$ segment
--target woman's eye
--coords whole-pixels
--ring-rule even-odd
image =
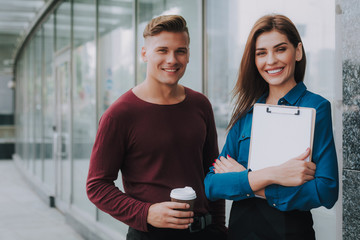
[[[258,52],[257,51],[256,56],[263,56],[267,53],[263,52]]]
[[[278,48],[279,53],[280,52],[282,52],[286,51],[286,48],[285,47],[280,47],[282,48]]]

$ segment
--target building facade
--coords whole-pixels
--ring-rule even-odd
[[[260,16],[271,13],[284,14],[294,21],[302,37],[308,60],[305,82],[309,90],[320,94],[331,101],[335,142],[338,155],[341,185],[339,199],[332,209],[317,208],[313,212],[317,239],[360,239],[360,231],[357,226],[360,221],[359,208],[360,155],[359,148],[360,123],[359,112],[359,55],[358,31],[360,4],[358,0],[306,0],[302,1],[272,0],[247,1],[243,0],[78,0],[48,1],[48,9],[18,47],[15,62],[16,97],[15,103],[16,151],[14,160],[42,197],[65,214],[67,220],[87,239],[125,239],[127,226],[99,210],[86,198],[85,184],[91,151],[100,117],[113,101],[129,89],[144,80],[146,66],[140,58],[140,50],[143,43],[142,32],[148,21],[153,17],[164,14],[180,14],[188,21],[190,36],[190,62],[181,83],[208,96],[213,106],[219,137],[219,148],[223,146],[227,124],[231,113],[231,91],[235,83],[242,53],[250,28]],[[122,189],[120,172],[116,185]],[[227,202],[227,217],[232,203]]]
[[[360,60],[360,47],[358,39],[360,36],[360,29],[359,25],[360,19],[360,2],[355,0],[338,0],[336,12],[338,16],[338,33],[339,45],[337,51],[341,52],[342,76],[342,105],[343,139],[342,143],[343,147],[343,165],[342,174],[343,188],[342,192],[343,196],[342,200],[343,210],[343,239],[360,239],[360,230],[359,226],[360,218],[360,130]]]

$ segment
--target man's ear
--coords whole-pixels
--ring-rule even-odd
[[[296,50],[296,54],[295,58],[296,56],[296,61],[298,61],[298,62],[302,60],[303,55],[303,51],[302,44],[303,43],[299,42],[297,47]]]
[[[146,48],[144,45],[141,50],[141,56],[144,62],[147,62],[147,57],[146,55],[147,51],[146,53]]]
[[[189,63],[190,55],[190,48],[188,48],[188,52],[187,56],[188,54],[187,59],[187,63]]]

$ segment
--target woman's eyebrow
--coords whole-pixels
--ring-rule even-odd
[[[288,45],[288,43],[286,42],[282,42],[280,43],[275,45],[273,48],[276,48],[284,44]],[[258,48],[255,49],[257,50],[266,50],[265,46],[264,48],[262,47]]]
[[[287,44],[289,43],[283,42],[281,43],[280,43],[274,46],[274,48],[278,47],[284,44],[288,45]]]

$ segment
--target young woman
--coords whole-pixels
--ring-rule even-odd
[[[205,179],[205,188],[207,196],[210,200],[225,199],[234,200],[231,211],[229,223],[229,239],[315,239],[310,209],[322,206],[330,209],[338,199],[338,167],[332,130],[331,109],[329,101],[318,95],[306,90],[303,80],[305,71],[306,59],[305,53],[299,33],[290,19],[281,15],[268,15],[259,19],[253,27],[248,38],[240,67],[238,79],[234,89],[235,107],[229,125],[229,131],[224,148]],[[251,132],[252,114],[252,107],[256,102],[261,103],[292,106],[311,107],[316,109],[316,118],[313,147],[312,152],[308,149],[304,149],[304,153],[278,166],[270,167],[255,171],[247,168]],[[312,163],[303,161],[312,153]]]

